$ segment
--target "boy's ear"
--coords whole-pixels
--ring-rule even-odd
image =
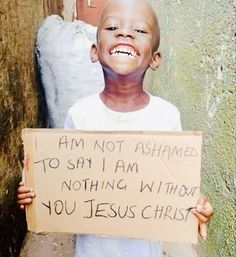
[[[92,63],[94,63],[98,61],[98,49],[96,44],[92,44],[90,51],[90,58]]]
[[[159,66],[161,61],[161,55],[160,50],[159,52],[158,50],[154,52],[152,56],[152,59],[149,65],[149,66],[152,70],[156,70]]]

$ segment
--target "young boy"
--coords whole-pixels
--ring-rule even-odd
[[[143,88],[143,82],[146,71],[150,67],[153,71],[159,66],[161,57],[160,53],[158,50],[160,33],[157,18],[151,6],[145,0],[112,0],[107,3],[103,10],[98,28],[97,37],[97,44],[94,44],[91,49],[91,58],[92,62],[99,61],[103,68],[105,83],[105,89],[99,94],[90,96],[80,100],[70,108],[65,123],[65,128],[85,130],[118,130],[181,131],[180,115],[176,107],[161,98],[149,95]],[[157,257],[161,256],[161,246],[159,242],[124,238],[87,235],[77,235],[76,242],[76,257]],[[206,239],[207,224],[213,212],[213,210],[206,198],[201,197],[198,202],[196,208],[191,210],[199,220],[199,232],[202,238]],[[24,187],[21,182],[18,192],[18,202],[23,209],[25,204],[30,204],[35,195],[33,191]]]

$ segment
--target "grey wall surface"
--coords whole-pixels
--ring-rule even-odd
[[[45,115],[43,111],[44,108],[39,85],[39,80],[35,71],[34,47],[36,34],[40,21],[53,10],[55,12],[55,6],[50,4],[51,0],[19,0],[15,1],[9,0],[1,0],[0,3],[0,257],[6,257],[19,256],[19,252],[26,230],[24,215],[16,205],[16,190],[21,177],[22,164],[23,160],[21,133],[21,129],[25,127],[39,127],[44,125]],[[56,1],[59,7],[59,0]]]
[[[234,1],[228,0],[223,1],[209,0],[194,1],[188,0],[149,0],[158,15],[161,28],[161,44],[160,48],[163,58],[162,64],[157,72],[150,72],[147,81],[147,87],[150,92],[161,96],[175,104],[179,109],[182,115],[182,122],[185,130],[202,130],[204,134],[202,170],[202,193],[208,196],[215,209],[215,213],[209,227],[208,241],[198,247],[199,256],[218,257],[223,257],[235,256],[236,249],[235,209],[235,187],[234,182],[236,157],[235,130],[236,125],[235,68],[235,10]]]

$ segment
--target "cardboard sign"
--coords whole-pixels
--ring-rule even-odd
[[[67,232],[87,234],[110,235],[146,239],[197,243],[197,220],[190,210],[196,203],[199,196],[200,180],[202,132],[165,132],[161,133],[145,132],[87,132],[72,130],[40,129],[24,129],[22,133],[25,153],[25,162],[24,169],[26,186],[34,188],[36,197],[31,205],[27,208],[27,220],[29,230],[36,232]]]

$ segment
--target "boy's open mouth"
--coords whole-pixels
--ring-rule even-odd
[[[126,56],[134,58],[137,57],[137,52],[133,47],[126,45],[119,45],[115,46],[112,50],[111,48],[110,54],[113,55],[122,56]]]

